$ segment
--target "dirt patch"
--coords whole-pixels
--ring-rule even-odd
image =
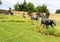
[[[53,19],[57,21],[60,21],[60,14],[50,14],[49,19]]]
[[[53,19],[57,21],[60,21],[60,14],[55,14],[51,13],[49,17],[49,19]],[[25,13],[26,16],[28,16],[28,12],[24,12],[19,11],[13,11],[14,15],[23,15],[21,14]],[[32,13],[35,15],[36,13],[37,12]]]

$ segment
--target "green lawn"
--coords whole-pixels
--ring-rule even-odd
[[[0,22],[0,42],[60,42],[60,37],[56,37],[47,35],[43,35],[32,30],[30,29],[33,28],[34,28],[30,22]]]

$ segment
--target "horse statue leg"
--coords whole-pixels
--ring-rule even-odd
[[[49,25],[53,28],[55,27],[53,25]]]
[[[46,29],[48,29],[48,25],[46,25]]]

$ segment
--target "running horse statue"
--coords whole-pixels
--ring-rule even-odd
[[[12,13],[11,8],[9,8],[9,12],[12,16],[13,15],[13,11]]]
[[[55,20],[53,20],[47,19],[43,13],[42,13],[38,16],[42,18],[41,21],[41,26],[42,24],[46,25],[47,30],[48,28],[49,24],[51,27],[57,26],[56,25],[56,24]],[[54,26],[53,26],[53,25],[54,25]]]
[[[38,18],[38,15],[33,16],[35,15],[32,13],[30,13],[31,20],[36,20],[37,22]]]

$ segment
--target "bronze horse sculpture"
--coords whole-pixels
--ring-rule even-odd
[[[56,26],[56,24],[55,20],[53,20],[47,19],[43,13],[42,13],[38,16],[42,18],[41,22],[41,26],[42,24],[46,25],[47,30],[49,25],[52,27]]]
[[[36,20],[37,22],[38,18],[38,15],[34,16],[33,13],[30,13],[31,20]]]
[[[12,16],[13,15],[13,11],[12,13],[11,8],[9,8],[9,12]]]

